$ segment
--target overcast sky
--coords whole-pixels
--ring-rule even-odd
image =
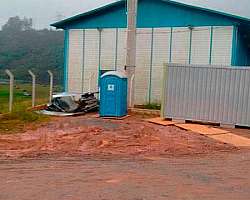
[[[86,11],[94,8],[116,1],[114,0],[0,0],[0,27],[7,21],[9,17],[13,16],[28,17],[32,17],[34,21],[35,28],[42,28],[49,27],[49,24],[57,20],[57,15],[62,15],[66,18]],[[178,1],[199,6],[206,7],[235,14],[241,16],[250,18],[250,0],[178,0]]]

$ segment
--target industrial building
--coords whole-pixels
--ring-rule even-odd
[[[245,18],[213,10],[188,5],[167,0],[138,0],[137,29],[137,42],[136,63],[135,86],[135,104],[160,103],[162,83],[163,63],[199,64],[210,65],[222,65],[227,67],[236,66],[246,66],[250,65],[250,19]],[[123,70],[125,65],[126,49],[126,37],[127,15],[126,1],[122,0],[97,9],[51,24],[56,28],[65,30],[65,90],[69,92],[82,92],[90,90],[94,91],[98,91],[98,84],[101,70]]]

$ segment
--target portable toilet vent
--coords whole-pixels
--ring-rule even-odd
[[[101,77],[100,82],[100,116],[103,117],[122,117],[127,115],[127,79],[126,75],[122,72],[112,71],[104,73]]]

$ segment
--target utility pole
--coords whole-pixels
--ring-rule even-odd
[[[135,80],[136,51],[136,36],[137,16],[137,8],[138,0],[127,0],[127,44],[126,63],[125,69],[128,77],[128,93],[129,107],[133,107],[134,105],[134,89],[135,83],[134,78]]]

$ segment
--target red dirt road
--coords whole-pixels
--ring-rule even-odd
[[[0,161],[0,199],[3,200],[169,200],[240,200],[249,200],[250,194],[250,152],[226,153],[218,153],[219,155],[183,157],[175,158],[171,157],[167,158],[113,159],[97,158],[93,159],[84,157],[78,158],[59,158],[36,160],[19,159],[15,161],[5,160]]]
[[[189,132],[173,126],[165,127],[148,123],[137,117],[131,117],[121,121],[99,119],[92,115],[79,117],[63,118],[57,119],[43,126],[36,130],[30,130],[25,133],[13,135],[0,135],[0,155],[3,157],[34,157],[42,155],[91,155],[120,155],[124,156],[135,155],[144,155],[153,156],[166,155],[177,156],[201,154],[209,154],[221,151],[237,151],[235,147],[222,143],[216,141],[200,135]]]

